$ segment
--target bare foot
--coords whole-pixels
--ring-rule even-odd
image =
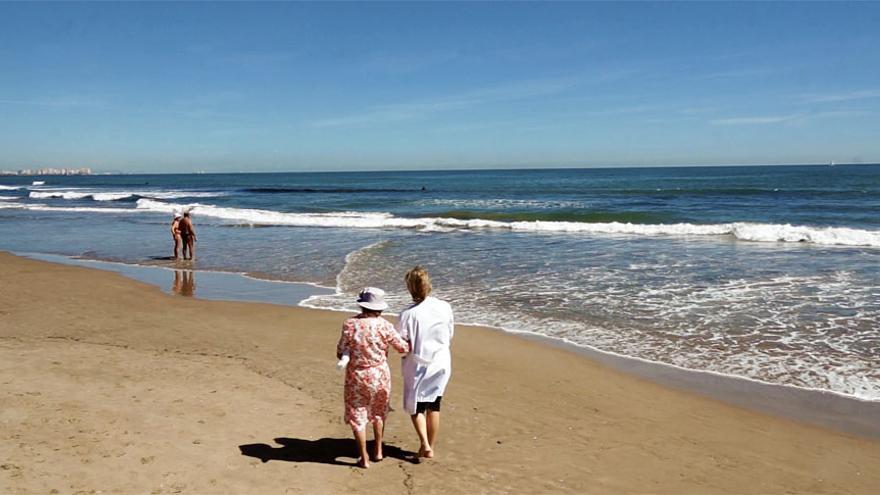
[[[433,450],[431,448],[421,447],[420,447],[418,455],[419,457],[428,458],[433,458],[434,456]]]
[[[371,466],[368,460],[364,458],[359,458],[357,463],[358,467],[365,469],[367,469]]]
[[[373,446],[373,451],[371,456],[371,460],[375,462],[379,462],[384,459],[383,450],[383,446],[384,448],[383,442],[375,442]]]

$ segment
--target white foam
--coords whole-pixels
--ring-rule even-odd
[[[24,209],[36,211],[64,212],[81,213],[133,213],[135,210],[128,208],[98,207],[57,207],[40,204],[29,204],[25,205],[22,205]]]
[[[876,287],[865,284],[850,272],[804,276],[784,275],[776,277],[724,280],[704,286],[672,277],[663,283],[633,284],[631,269],[616,269],[601,263],[565,276],[551,269],[543,275],[530,270],[505,270],[505,275],[490,282],[493,292],[467,278],[453,278],[468,270],[469,259],[453,261],[454,271],[433,273],[448,284],[440,295],[456,307],[456,320],[559,340],[612,355],[694,371],[804,389],[818,390],[880,403],[880,377],[862,347],[869,340],[878,320]],[[338,276],[335,294],[317,295],[301,302],[302,306],[339,311],[355,311],[354,296],[365,284],[378,284],[388,290],[386,298],[393,309],[406,307],[409,297],[398,281],[399,273],[391,267],[408,264],[394,241],[381,241],[349,253]],[[802,306],[861,309],[858,316],[802,318]],[[580,315],[604,306],[613,317],[600,316],[601,324],[569,313],[575,307]],[[514,304],[498,304],[496,293],[505,293]],[[671,268],[666,263],[633,265],[638,268]],[[516,302],[531,301],[527,311],[522,311]],[[447,257],[433,260],[439,265],[449,265]]]
[[[287,213],[268,210],[229,208],[194,203],[184,206],[195,213],[209,217],[257,225],[358,228],[406,228],[439,232],[455,230],[495,229],[528,232],[561,232],[595,234],[614,234],[648,236],[731,236],[740,240],[760,242],[803,242],[825,245],[880,247],[880,231],[874,231],[837,227],[822,227],[794,226],[787,224],[732,223],[699,225],[686,223],[672,224],[639,224],[615,222],[600,223],[536,221],[505,222],[479,219],[466,220],[434,217],[409,218],[399,217],[382,212]],[[137,201],[137,208],[142,210],[171,213],[183,206],[146,199]]]
[[[184,205],[168,203],[147,199],[139,199],[136,207],[141,210],[166,213],[172,213],[182,209],[187,210],[199,215],[255,225],[267,225],[317,227],[370,228],[423,228],[429,224],[424,219],[395,217],[391,214],[379,212],[375,213],[364,212],[304,213],[289,213],[267,210],[232,208],[220,207],[196,203]]]
[[[0,200],[11,200],[18,199],[18,197],[12,196],[6,196],[0,195]]]
[[[615,222],[599,223],[574,222],[534,221],[507,222],[479,219],[464,220],[452,218],[430,217],[408,218],[381,212],[290,213],[267,210],[221,207],[196,203],[185,204],[169,203],[141,197],[137,202],[136,209],[72,207],[68,208],[26,205],[16,207],[46,211],[72,211],[114,213],[122,212],[131,213],[135,212],[174,213],[183,210],[207,217],[251,225],[372,229],[398,228],[440,233],[454,231],[479,230],[506,230],[520,232],[566,233],[645,236],[729,236],[739,240],[757,242],[800,242],[813,244],[861,247],[880,247],[880,231],[835,227],[794,226],[789,224],[732,223],[716,224],[639,224]],[[31,198],[50,198],[57,194],[81,198],[98,194],[103,201],[118,199],[126,192],[94,193],[81,191],[41,192],[31,191]],[[170,194],[184,196],[193,193],[175,192]],[[199,193],[215,195],[219,193]]]
[[[88,207],[57,207],[39,203],[0,202],[0,209],[21,209],[33,211],[61,212],[84,213],[132,213],[137,210],[126,208],[110,208]]]
[[[880,232],[840,227],[828,228],[819,228],[802,226],[753,224],[735,223],[732,232],[735,237],[743,240],[767,242],[806,242],[825,245],[869,246],[880,247]]]
[[[225,195],[227,193],[217,192],[191,191],[110,191],[100,192],[92,190],[70,189],[42,189],[40,190],[32,190],[29,194],[29,198],[40,199],[46,199],[53,198],[57,199],[76,200],[90,198],[95,201],[114,201],[128,198],[137,197],[160,199],[170,199],[216,197]]]
[[[47,199],[51,198],[74,199],[82,199],[90,196],[94,193],[87,192],[65,191],[31,191],[28,197],[35,199]]]
[[[22,186],[14,186],[0,185],[0,190],[16,190],[21,189],[24,187]]]
[[[143,197],[162,199],[196,198],[207,198],[225,196],[229,194],[225,192],[186,191],[165,191],[153,192],[148,191],[133,193]]]
[[[443,199],[437,198],[420,200],[415,203],[416,206],[437,206],[460,209],[500,209],[519,208],[542,209],[577,208],[582,208],[586,205],[580,201],[568,201],[564,200],[554,201],[548,200],[514,199],[495,198],[489,199]]]

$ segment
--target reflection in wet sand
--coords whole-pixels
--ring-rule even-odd
[[[178,295],[190,297],[194,295],[195,288],[194,275],[195,272],[191,270],[174,270],[174,277],[172,287],[172,292]]]

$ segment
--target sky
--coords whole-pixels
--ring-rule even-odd
[[[880,163],[880,3],[200,3],[0,3],[0,169],[52,166],[127,172],[176,172],[301,171],[818,163]]]

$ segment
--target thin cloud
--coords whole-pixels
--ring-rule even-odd
[[[228,90],[218,90],[214,91],[207,91],[175,99],[164,104],[154,104],[142,109],[142,113],[173,115],[190,119],[236,119],[242,116],[231,111],[239,107],[241,102],[248,98],[247,94],[241,92]]]
[[[260,67],[275,66],[287,62],[294,57],[294,53],[287,51],[277,51],[267,50],[265,51],[247,51],[237,52],[220,58],[221,62],[244,67]]]
[[[811,103],[838,102],[876,98],[880,98],[880,89],[868,89],[866,90],[860,90],[836,93],[816,94],[803,95],[803,101]]]
[[[561,93],[577,85],[578,81],[573,78],[527,80],[491,87],[483,88],[431,100],[419,101],[385,105],[371,107],[362,113],[312,121],[309,126],[320,128],[366,125],[414,119],[437,113],[464,109],[493,102],[518,100]]]
[[[211,42],[189,44],[182,49],[185,53],[201,59],[206,62],[242,67],[270,67],[286,63],[296,55],[293,51],[267,49],[245,50],[224,50],[222,44]]]
[[[20,99],[0,98],[0,104],[15,105],[24,105],[61,108],[74,107],[94,107],[104,105],[104,102],[99,100],[79,97],[50,97],[52,98],[34,99]]]
[[[435,113],[465,108],[477,103],[476,100],[460,99],[462,100],[453,100],[429,102],[396,104],[377,106],[368,111],[361,114],[330,118],[313,121],[310,126],[318,128],[343,127],[384,123],[413,119]]]
[[[404,74],[416,72],[421,70],[446,63],[454,60],[460,56],[457,52],[449,50],[435,50],[422,53],[402,54],[379,52],[374,53],[368,56],[363,63],[366,68],[370,70],[393,74]]]
[[[696,106],[690,107],[681,108],[677,110],[678,113],[684,115],[695,115],[708,113],[713,112],[718,110],[718,107],[708,106]]]
[[[868,112],[859,110],[836,110],[831,111],[808,113],[799,113],[784,115],[754,116],[726,118],[710,120],[710,124],[715,125],[760,125],[784,123],[803,123],[812,120],[827,118],[839,118],[872,115]]]
[[[634,105],[632,106],[625,106],[589,111],[586,115],[598,116],[619,115],[640,114],[644,113],[660,111],[666,108],[666,105]]]
[[[763,68],[743,68],[741,69],[737,69],[700,74],[695,76],[696,79],[711,80],[736,79],[755,78],[767,76],[779,71],[775,70]]]
[[[755,125],[770,124],[788,122],[803,118],[804,114],[792,114],[790,115],[758,116],[739,117],[716,119],[709,121],[713,125]]]

